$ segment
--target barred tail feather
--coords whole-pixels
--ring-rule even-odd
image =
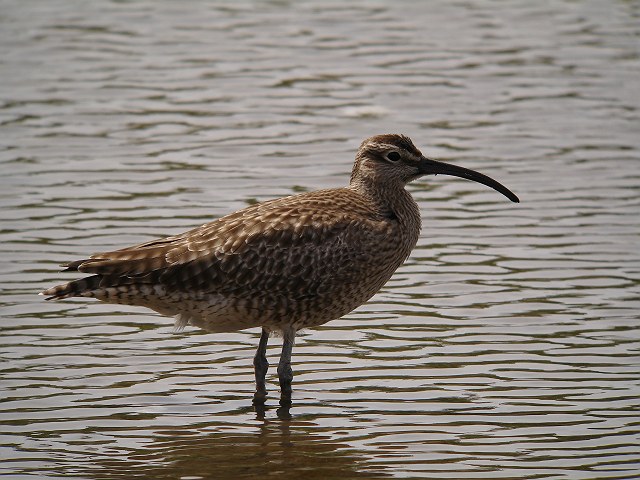
[[[44,300],[58,300],[78,296],[93,296],[91,295],[86,295],[90,292],[99,288],[103,275],[95,275],[72,281],[68,283],[52,287],[41,292],[40,295],[45,295],[49,296]]]

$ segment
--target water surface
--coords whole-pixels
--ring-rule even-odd
[[[4,0],[0,2],[0,196],[1,368],[0,473],[13,478],[255,478],[266,474],[286,478],[513,478],[636,479],[640,470],[639,359],[640,263],[639,6],[637,2],[338,2],[106,2]],[[355,151],[363,138],[385,132],[406,132],[426,154],[487,173],[513,189],[523,201],[517,206],[484,186],[440,175],[409,187],[422,208],[423,232],[414,254],[375,299],[346,317],[300,335],[294,353],[294,404],[288,420],[278,417],[275,367],[268,378],[272,394],[263,417],[252,409],[253,375],[251,363],[259,331],[212,335],[195,329],[172,334],[172,320],[138,308],[101,305],[87,299],[45,304],[37,291],[73,277],[57,272],[60,262],[182,231],[257,201],[346,183]],[[280,341],[273,339],[268,354],[275,366]]]

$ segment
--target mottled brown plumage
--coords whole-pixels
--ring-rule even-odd
[[[74,297],[93,297],[105,302],[145,306],[166,315],[176,316],[178,328],[190,323],[213,332],[228,331],[261,326],[264,334],[255,361],[257,386],[256,401],[264,401],[265,350],[268,333],[275,330],[283,333],[285,344],[278,371],[284,400],[290,398],[291,373],[288,359],[296,330],[316,326],[349,313],[374,295],[404,261],[416,244],[420,230],[420,217],[417,205],[405,188],[407,183],[423,175],[441,173],[461,176],[489,185],[517,202],[517,197],[497,182],[476,172],[425,158],[407,136],[388,134],[369,138],[363,142],[357,154],[349,185],[344,188],[322,190],[276,199],[251,206],[184,233],[111,252],[98,253],[66,265],[66,271],[76,271],[93,275],[43,291],[51,299]]]

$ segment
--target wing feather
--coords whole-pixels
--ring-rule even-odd
[[[278,199],[249,207],[184,233],[109,252],[95,253],[91,258],[68,263],[66,269],[101,275],[110,279],[121,277],[135,278],[140,282],[158,282],[177,290],[200,290],[223,293],[284,292],[301,296],[314,294],[329,283],[339,281],[348,282],[354,273],[350,265],[371,261],[376,248],[371,242],[385,228],[391,236],[389,223],[377,216],[355,192],[350,198],[348,189],[340,189],[341,196],[333,195],[331,189]]]

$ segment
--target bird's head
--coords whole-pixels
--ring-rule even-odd
[[[357,153],[351,177],[351,183],[372,182],[383,184],[397,184],[404,185],[425,175],[435,175],[440,174],[456,176],[474,181],[488,186],[501,193],[514,202],[519,202],[518,197],[506,187],[492,178],[472,170],[427,158],[417,149],[409,137],[398,134],[384,134],[368,138],[361,145]]]

